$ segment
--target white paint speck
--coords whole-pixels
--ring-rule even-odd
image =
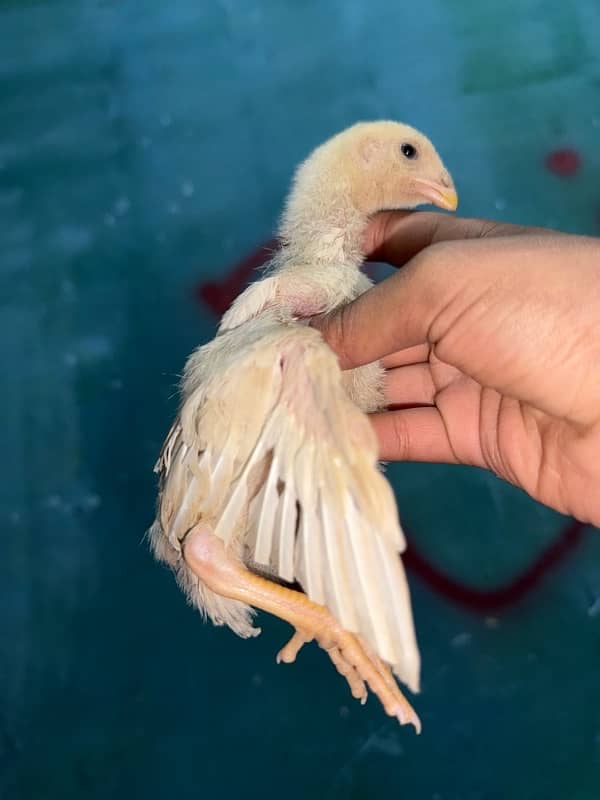
[[[600,615],[600,596],[595,599],[587,609],[587,613],[590,618],[594,618]]]
[[[116,201],[114,211],[119,216],[123,216],[127,214],[130,209],[130,202],[128,198],[123,196]]]
[[[17,187],[0,193],[0,206],[5,207],[9,207],[13,206],[18,205],[24,196],[24,192],[22,188]]]
[[[109,338],[103,335],[91,335],[82,338],[73,343],[73,349],[63,354],[63,363],[69,367],[74,367],[81,363],[87,364],[112,357],[113,351],[113,345]]]
[[[161,113],[159,120],[162,127],[167,128],[172,124],[172,119],[171,115],[167,113],[163,113],[162,115]]]
[[[61,509],[63,506],[63,499],[60,495],[56,494],[52,494],[47,496],[43,504],[48,508],[55,510]]]
[[[535,663],[538,661],[538,657],[536,653],[532,652],[529,652],[526,657],[527,662],[530,663]]]
[[[170,203],[168,207],[169,214],[176,215],[180,213],[180,209],[179,204],[175,203]]]
[[[106,213],[104,217],[104,224],[110,227],[114,226],[115,224],[115,218],[113,214],[109,213]]]
[[[91,335],[82,338],[77,342],[76,352],[79,360],[85,362],[89,362],[107,358],[111,356],[113,350],[111,341],[106,335]]]
[[[60,250],[72,254],[82,252],[89,248],[92,243],[92,235],[90,231],[85,228],[74,225],[60,225],[54,233],[52,239],[52,244]]]
[[[66,278],[61,281],[61,293],[64,299],[68,301],[74,300],[76,296],[76,291],[75,284],[68,278]]]
[[[253,686],[255,687],[259,687],[263,684],[264,680],[262,674],[258,673],[254,673],[251,679],[251,681]]]
[[[346,705],[342,705],[339,709],[339,714],[340,718],[345,719],[349,717],[350,713],[350,709]]]
[[[467,632],[461,632],[455,636],[451,639],[451,643],[452,647],[457,648],[461,648],[467,645],[471,642],[472,638],[471,634]]]
[[[390,731],[390,733],[384,732],[376,734],[372,737],[371,744],[371,748],[384,754],[393,757],[399,757],[404,754],[404,750],[399,738],[395,732]]]
[[[497,198],[494,203],[496,210],[501,211],[505,209],[506,207],[506,201],[502,198]]]
[[[101,506],[101,499],[99,495],[92,493],[84,495],[81,501],[81,504],[84,510],[94,510]]]
[[[180,184],[180,189],[182,196],[188,198],[192,196],[195,192],[195,187],[193,182],[189,180],[185,180]]]

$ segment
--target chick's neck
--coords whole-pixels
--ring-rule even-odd
[[[320,185],[317,191],[301,191],[299,186],[290,196],[279,230],[281,249],[276,259],[276,267],[278,271],[303,268],[317,271],[331,266],[346,267],[349,272],[348,278],[353,281],[364,260],[363,238],[368,219],[365,213],[358,210],[352,201],[348,187],[336,182],[328,186]]]

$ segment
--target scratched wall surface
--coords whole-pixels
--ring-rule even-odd
[[[592,800],[600,796],[600,542],[595,531],[578,529],[483,472],[406,464],[391,469],[411,542],[411,582],[424,666],[422,695],[415,701],[425,726],[420,738],[388,721],[374,702],[357,706],[323,655],[308,647],[294,667],[275,666],[273,655],[288,634],[286,627],[264,617],[262,636],[248,643],[205,625],[185,604],[169,574],[153,563],[141,538],[152,517],[155,487],[151,467],[176,405],[173,391],[186,354],[214,331],[217,302],[240,283],[226,277],[231,267],[271,234],[291,170],[315,143],[359,118],[403,118],[430,133],[460,186],[462,212],[600,234],[600,6],[596,0],[421,1],[357,0],[174,2],[119,3],[108,0],[5,0],[0,5],[0,340],[3,366],[0,505],[2,528],[0,636],[0,795],[5,798],[356,798]],[[503,607],[491,590],[504,586]]]

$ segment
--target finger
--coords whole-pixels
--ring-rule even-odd
[[[503,317],[521,311],[522,297],[514,292],[520,273],[516,270],[520,262],[537,254],[540,246],[539,237],[507,236],[495,244],[479,239],[442,243],[428,248],[411,259],[410,263],[345,306],[328,315],[313,318],[310,324],[320,330],[326,341],[337,354],[342,368],[347,369],[376,361],[397,352],[426,342],[437,346],[454,324],[461,320],[462,347],[450,352],[446,347],[444,359],[467,373],[473,366],[468,357],[474,350],[465,349],[464,344],[470,336],[466,313],[484,331],[481,313],[488,305],[491,287],[495,302],[503,308]],[[469,373],[481,383],[488,385],[497,378],[497,371],[489,360],[475,364],[478,373]],[[547,259],[560,264],[569,250],[567,237],[563,237],[568,246],[547,248]],[[532,337],[530,347],[534,349],[536,340]],[[508,387],[494,385],[500,390]]]
[[[451,298],[464,295],[462,291],[469,277],[463,263],[456,264],[453,258],[450,265],[434,248],[413,259],[407,266],[332,314],[312,318],[311,325],[319,330],[332,349],[337,353],[342,370],[376,361],[400,350],[412,348],[429,340],[430,327],[438,314]],[[478,288],[481,281],[472,284],[471,290]]]
[[[436,391],[429,364],[414,364],[387,371],[384,378],[384,397],[387,405],[432,405]]]
[[[380,451],[379,456],[380,460],[399,461],[432,462],[454,464],[459,463],[452,448],[442,417],[436,408],[416,408],[372,414],[369,418],[379,439]]]
[[[427,362],[429,358],[431,349],[429,344],[416,345],[416,346],[403,349],[386,356],[382,359],[382,365],[387,369],[393,369],[397,367]]]
[[[418,253],[430,245],[444,241],[511,236],[526,234],[556,234],[549,229],[526,227],[477,218],[464,218],[437,212],[404,212],[386,211],[375,215],[371,220],[366,230],[364,240],[364,250],[370,260],[387,262],[396,266],[403,265]]]

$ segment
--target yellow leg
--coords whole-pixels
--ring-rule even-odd
[[[278,655],[277,660],[292,663],[304,643],[315,639],[321,647],[327,651],[336,668],[347,680],[353,696],[365,702],[367,693],[365,683],[379,699],[388,715],[396,717],[401,724],[412,724],[419,734],[421,726],[419,718],[401,692],[387,665],[366,647],[359,637],[343,629],[327,608],[311,601],[304,594],[278,585],[249,571],[235,558],[228,554],[222,541],[205,528],[199,527],[189,533],[184,542],[184,558],[197,576],[214,592],[270,613],[286,621],[296,629],[295,634]]]

